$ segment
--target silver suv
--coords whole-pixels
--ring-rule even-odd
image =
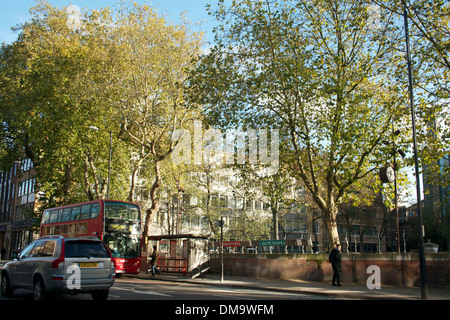
[[[110,287],[114,284],[115,272],[114,260],[106,246],[98,239],[94,237],[66,238],[59,236],[45,236],[31,243],[20,253],[17,259],[6,264],[1,273],[1,294],[6,297],[12,296],[16,288],[32,289],[34,300],[42,300],[51,294],[74,293],[91,293],[93,300],[106,300],[108,296]]]

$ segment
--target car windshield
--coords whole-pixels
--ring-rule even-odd
[[[101,242],[93,241],[67,241],[65,247],[65,257],[68,258],[80,257],[97,258],[105,258],[109,257],[109,253],[105,247]]]

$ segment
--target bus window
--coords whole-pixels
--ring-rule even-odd
[[[73,208],[67,208],[65,209],[64,209],[62,213],[62,217],[61,221],[68,221],[70,220],[71,210]]]
[[[65,234],[63,235],[69,234],[69,229],[70,229],[68,224],[64,224],[60,226],[60,234]]]
[[[50,211],[47,210],[45,211],[44,212],[42,220],[42,224],[47,223],[49,222],[50,218]]]
[[[80,223],[76,224],[76,234],[87,234],[88,223],[86,222],[82,223]]]
[[[81,215],[80,219],[89,219],[90,217],[91,205],[89,204],[87,205],[83,205],[81,209]]]
[[[89,217],[94,218],[98,217],[100,210],[100,204],[98,203],[94,203],[93,205],[92,203],[91,216]]]
[[[71,216],[71,220],[78,220],[80,217],[81,207],[79,206],[77,207],[73,207],[72,210]]]
[[[105,210],[106,218],[118,219],[122,219],[132,221],[139,221],[139,210],[137,206],[130,204],[118,202],[109,201],[105,203]]]
[[[57,222],[58,220],[59,210],[54,210],[50,212],[50,221],[49,221],[50,223]]]

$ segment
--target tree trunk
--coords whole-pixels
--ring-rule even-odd
[[[158,194],[158,190],[161,185],[162,181],[161,176],[160,160],[156,160],[154,169],[155,175],[155,180],[151,188],[150,193],[151,203],[152,203],[150,208],[146,210],[143,232],[142,231],[143,242],[141,254],[141,269],[147,272],[148,268],[148,245],[147,238],[150,234],[151,223],[159,210],[160,204],[160,200]]]
[[[70,159],[68,159],[64,169],[65,173],[64,177],[63,190],[64,202],[68,201],[67,200],[67,197],[70,195],[71,191],[72,177],[73,169],[73,165]]]
[[[141,160],[140,158],[133,168],[133,170],[131,178],[131,184],[129,192],[128,201],[130,202],[134,202],[135,190],[136,181],[137,177],[137,174],[139,170],[141,165],[145,158],[142,158]]]
[[[364,253],[365,252],[364,247],[364,235],[365,231],[361,231],[361,228],[360,231],[360,253]]]
[[[277,200],[275,206],[272,207],[273,223],[273,239],[275,240],[279,240],[279,230],[278,211],[278,202]],[[274,248],[275,253],[279,253],[280,252],[280,248],[279,246],[275,246],[275,250]]]
[[[324,220],[327,226],[328,232],[328,236],[330,245],[333,246],[337,244],[340,244],[340,242],[337,225],[337,217],[338,209],[333,204],[330,209],[328,207],[324,213]]]
[[[161,175],[161,167],[160,169],[161,161],[156,159],[154,170],[155,175],[155,179],[150,191],[151,207],[147,209],[146,214],[143,233],[143,238],[149,236],[150,229],[151,223],[153,219],[156,215],[159,210],[160,204],[160,200],[158,194],[159,187],[160,187],[162,182]]]
[[[278,201],[276,201],[275,206],[272,207],[273,223],[273,239],[275,240],[279,240],[279,227],[278,214],[279,204],[278,206]]]
[[[89,166],[87,154],[84,159],[84,172],[85,188],[85,192],[89,200],[90,201],[94,200],[94,197],[91,190],[89,179]]]

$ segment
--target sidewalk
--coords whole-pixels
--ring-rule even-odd
[[[153,277],[151,274],[141,273],[136,275],[125,275],[122,277],[132,277],[141,279],[154,280],[161,280],[182,283],[187,283],[249,289],[265,290],[301,294],[307,294],[332,297],[340,299],[377,300],[416,300],[421,299],[421,292],[420,288],[402,287],[395,286],[381,285],[381,289],[376,289],[370,290],[364,285],[352,283],[345,283],[340,287],[333,287],[330,282],[278,279],[262,279],[250,277],[245,277],[225,275],[222,283],[219,274],[205,274],[200,277],[192,279],[189,275],[184,276],[181,274],[161,273]],[[450,288],[440,288],[428,287],[428,292],[429,300],[450,300]],[[0,260],[0,271],[8,261]]]
[[[189,275],[184,276],[179,274],[162,273],[152,277],[151,274],[141,273],[137,275],[125,275],[125,277],[132,277],[151,280],[160,280],[183,283],[188,283],[206,285],[211,285],[237,288],[276,291],[290,293],[307,294],[332,297],[340,299],[377,300],[416,300],[421,299],[421,292],[420,288],[416,288],[381,285],[381,289],[375,289],[371,290],[364,286],[359,284],[349,283],[343,283],[341,287],[332,286],[330,282],[318,281],[288,280],[284,279],[263,279],[225,275],[222,283],[219,274],[206,274],[201,277],[192,279]],[[428,288],[428,300],[450,300],[450,288]]]

